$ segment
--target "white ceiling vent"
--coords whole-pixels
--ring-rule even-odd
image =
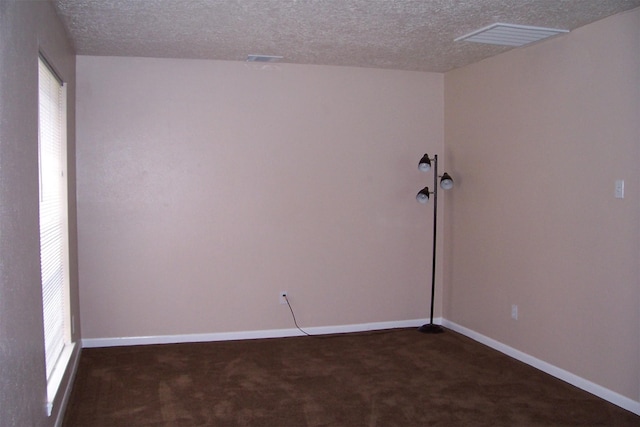
[[[517,47],[560,34],[569,32],[569,30],[547,28],[500,23],[496,23],[455,39],[454,41],[465,41],[497,45],[513,46]]]
[[[247,62],[276,62],[284,58],[282,56],[264,55],[255,55],[251,54],[247,56]]]

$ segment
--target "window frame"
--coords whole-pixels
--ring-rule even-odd
[[[68,198],[67,162],[67,85],[41,52],[38,58],[38,164],[39,186],[39,235],[41,282],[42,291],[43,339],[45,347],[45,375],[47,386],[47,416],[52,415],[53,403],[58,392],[75,346],[73,342],[70,303]],[[55,186],[56,209],[54,216],[55,226],[48,228],[43,226],[43,220],[48,218],[46,213],[47,193]],[[47,239],[42,236],[46,231],[55,232],[60,252],[52,257],[46,252]],[[53,290],[44,279],[44,266],[50,267],[53,264],[61,278]],[[56,169],[51,168],[52,157],[44,151],[52,149],[59,152]],[[56,336],[52,354],[48,354],[47,347],[51,347],[52,333],[47,334],[47,326],[50,330],[54,325]],[[56,129],[51,129],[44,121],[50,119],[58,121]],[[42,108],[54,109],[52,117],[43,118],[47,113]],[[48,299],[52,290],[57,293],[53,303]],[[52,89],[54,83],[50,79],[58,83],[57,90]],[[52,101],[47,106],[44,97]]]

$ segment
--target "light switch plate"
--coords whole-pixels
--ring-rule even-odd
[[[616,180],[615,183],[615,198],[620,198],[620,199],[624,198],[624,180]]]

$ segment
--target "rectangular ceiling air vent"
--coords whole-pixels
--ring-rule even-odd
[[[252,54],[247,56],[247,62],[276,62],[282,59],[284,58],[282,56],[264,55],[254,55]]]
[[[496,23],[455,39],[454,41],[465,41],[497,45],[501,45],[519,47],[537,41],[560,34],[569,32],[569,30],[547,28],[512,24]]]

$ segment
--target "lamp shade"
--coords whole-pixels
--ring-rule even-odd
[[[449,190],[449,189],[453,188],[454,183],[453,180],[449,174],[445,172],[442,176],[440,183],[441,188],[445,190]]]
[[[416,198],[417,201],[422,204],[426,204],[429,200],[430,193],[428,187],[425,187],[417,193]]]
[[[431,168],[431,160],[428,155],[429,154],[424,154],[419,163],[418,169],[421,171],[426,172],[430,170]]]

